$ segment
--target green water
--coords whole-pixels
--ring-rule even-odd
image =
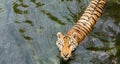
[[[0,0],[0,64],[113,64],[120,64],[120,0],[110,0],[108,1],[103,13],[96,24],[91,32],[83,41],[73,54],[74,58],[68,62],[64,62],[59,59],[58,55],[58,51],[57,47],[55,43],[57,39],[56,34],[58,32],[66,33],[80,17],[84,11],[90,0]]]

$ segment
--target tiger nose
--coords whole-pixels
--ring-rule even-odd
[[[68,56],[68,53],[65,53],[63,54],[65,58],[66,57]]]

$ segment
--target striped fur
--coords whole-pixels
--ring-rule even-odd
[[[68,60],[72,55],[72,51],[75,50],[75,49],[80,43],[87,35],[92,29],[92,28],[95,24],[100,16],[101,16],[104,6],[106,2],[106,0],[91,0],[90,4],[88,6],[83,14],[76,24],[64,35],[60,32],[57,33],[58,39],[56,43],[56,44],[58,47],[59,48],[61,57],[65,60]]]

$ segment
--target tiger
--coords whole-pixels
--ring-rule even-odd
[[[74,26],[70,28],[66,34],[63,34],[60,32],[57,33],[57,39],[56,44],[60,52],[60,58],[61,56],[63,60],[67,60],[71,58],[72,56],[73,51],[76,49],[81,42],[87,35],[92,29],[93,27],[96,23],[98,19],[102,14],[103,10],[107,0],[91,0],[89,4],[84,12],[81,16],[79,20],[73,25]]]

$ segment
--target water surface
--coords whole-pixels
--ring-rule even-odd
[[[113,64],[120,64],[120,1],[118,0],[112,0],[108,1],[103,13],[94,27],[90,34],[85,38],[81,44],[76,50],[73,55],[74,55],[74,57],[71,61],[65,62],[61,61],[58,56],[58,50],[56,44],[55,46],[56,39],[57,41],[56,33],[60,31],[61,32],[65,34],[73,25],[80,17],[84,11],[90,1],[91,0],[0,0],[0,64]]]

